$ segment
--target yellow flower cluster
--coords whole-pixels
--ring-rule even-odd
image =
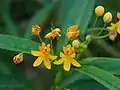
[[[32,50],[31,53],[33,56],[37,56],[38,57],[33,64],[33,67],[37,67],[38,66],[43,62],[45,66],[47,69],[51,69],[51,63],[54,62],[52,63],[56,64],[56,65],[64,63],[64,70],[69,71],[71,66],[71,64],[77,67],[78,67],[82,66],[74,59],[76,55],[74,51],[74,47],[70,47],[72,46],[70,44],[65,47],[64,45],[63,48],[63,52],[65,53],[60,52],[60,57],[62,58],[57,61],[55,61],[53,62],[53,60],[57,59],[57,56],[51,55],[50,52],[50,48],[51,50],[50,44],[45,45],[44,41],[43,43],[42,41],[42,46],[39,46],[39,51],[36,51]],[[72,25],[74,26],[69,27],[66,32],[66,36],[68,40],[72,40],[78,36],[79,34],[78,26],[76,25]],[[51,27],[51,32],[46,35],[45,34],[45,38],[48,38],[52,40],[56,38],[56,37],[60,37],[61,36],[60,33],[61,30],[59,28],[55,28],[54,31]],[[33,25],[32,28],[32,35],[39,35],[41,30],[39,26],[37,25]]]
[[[117,36],[117,33],[120,34],[120,12],[117,12],[116,18],[117,16],[118,20],[116,23],[111,23],[111,26],[107,27],[107,28],[109,31],[109,39],[113,41],[114,41]],[[103,19],[104,23],[106,24],[111,22],[112,20],[112,14],[110,12],[106,12],[105,15],[104,12],[105,10],[103,6],[97,6],[95,9],[95,13],[97,17],[99,17],[103,15],[104,14]]]
[[[120,34],[120,13],[118,11],[117,14],[118,22],[115,23],[111,23],[111,26],[107,27],[107,28],[109,31],[109,39],[111,40],[115,40],[116,36],[117,38],[117,33]]]

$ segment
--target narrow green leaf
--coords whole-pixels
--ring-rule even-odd
[[[28,52],[28,53],[32,50],[37,50],[37,49],[39,45],[39,44],[30,40],[26,39],[13,36],[7,35],[2,35],[1,33],[0,38],[0,48],[3,49],[14,51],[23,52]]]
[[[62,24],[62,29],[65,30],[71,25],[77,24],[78,26],[79,24],[79,28],[82,34],[86,33],[85,32],[85,30],[88,25],[90,19],[92,15],[94,3],[94,0],[73,0],[75,1],[71,0],[62,0],[62,4],[64,4],[60,6],[63,6],[61,7],[62,10],[61,9],[62,13],[61,11],[62,14],[59,15],[61,15],[60,18],[61,19],[63,20],[60,20],[60,24]],[[65,9],[68,11],[63,10]],[[62,8],[63,7],[64,7],[66,8]],[[67,4],[68,3],[70,4]]]
[[[32,25],[38,24],[42,25],[40,24],[44,24],[43,23],[50,14],[52,10],[54,7],[54,3],[50,3],[52,4],[47,4],[47,6],[45,6],[41,11],[41,9],[35,13],[29,23],[25,33],[24,37],[29,38],[30,38],[31,34],[31,29]]]
[[[2,17],[4,21],[5,24],[6,32],[7,33],[11,35],[17,36],[17,31],[18,31],[16,26],[13,22],[9,14],[7,13],[2,13]]]
[[[76,69],[75,70],[81,73],[83,73],[91,77],[97,81],[102,84],[106,87],[112,90],[120,90],[120,79],[119,79],[115,77],[111,74],[101,69],[94,66],[88,66],[90,65],[86,66],[88,65],[84,66],[80,67],[82,68]]]
[[[120,73],[120,68],[119,70],[120,66],[120,59],[118,58],[114,58],[100,57],[93,57],[91,58],[86,58],[80,61],[80,63],[84,65],[86,64],[89,65],[87,64],[92,65],[93,65],[105,70],[113,74],[115,74]]]

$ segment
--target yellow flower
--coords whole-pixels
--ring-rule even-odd
[[[39,47],[39,51],[31,51],[32,55],[34,56],[38,56],[38,57],[33,64],[33,67],[37,67],[38,66],[43,62],[45,66],[47,69],[51,69],[51,66],[50,59],[53,60],[54,60],[58,57],[56,56],[54,56],[50,54],[50,45],[49,43],[46,47],[45,44],[46,43],[42,42],[42,46]]]
[[[13,58],[13,62],[16,64],[18,64],[22,62],[23,62],[23,55],[24,54],[20,53]]]
[[[76,31],[78,28],[78,26],[76,25],[74,25],[70,27],[67,29],[66,35],[69,40],[73,40],[75,38],[79,35],[79,31],[80,30]]]
[[[57,28],[53,30],[51,30],[53,31],[49,33],[44,37],[46,38],[53,39],[57,36],[61,37],[60,36],[62,35],[59,34],[60,30],[61,29]]]
[[[117,17],[120,21],[120,12],[117,12]]]
[[[106,28],[110,30],[109,33],[109,39],[113,41],[114,41],[117,36],[117,32],[118,33],[120,34],[120,19],[118,22],[114,24],[115,23],[111,23],[111,26],[110,26]],[[119,11],[117,14],[117,18],[119,19],[120,15]]]
[[[41,31],[41,28],[37,25],[33,25],[32,28],[32,35],[39,35]]]
[[[106,28],[110,30],[116,30],[120,35],[120,21],[118,21],[118,22],[114,24],[115,23],[111,23],[111,26]]]
[[[97,6],[95,9],[95,13],[97,17],[102,16],[104,13],[104,7],[102,6]]]
[[[74,59],[76,55],[74,51],[74,49],[75,48],[71,47],[70,43],[69,45],[66,46],[68,47],[63,47],[63,52],[65,53],[60,52],[60,55],[61,59],[57,61],[53,62],[54,64],[58,65],[64,63],[63,67],[65,71],[69,71],[71,66],[71,64],[77,67],[78,67],[82,66]]]

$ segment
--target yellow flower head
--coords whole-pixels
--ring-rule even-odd
[[[110,27],[107,27],[107,29],[112,30],[116,30],[120,35],[120,22],[119,20],[116,24],[113,23],[112,22]]]
[[[61,29],[57,28],[53,30],[51,30],[53,31],[49,33],[44,37],[46,38],[53,39],[57,36],[61,37],[60,36],[62,35],[59,34],[60,30]]]
[[[117,17],[120,21],[120,12],[117,12]]]
[[[41,28],[37,25],[33,25],[32,28],[32,35],[39,35],[41,31]]]
[[[50,59],[53,60],[54,60],[58,57],[56,56],[54,56],[50,54],[50,44],[49,44],[46,46],[44,42],[42,42],[42,46],[39,47],[39,51],[31,51],[32,55],[34,56],[38,56],[38,57],[33,64],[33,67],[37,67],[38,66],[43,62],[45,66],[47,69],[51,69],[51,66]]]
[[[23,62],[23,55],[24,54],[20,53],[13,58],[13,62],[16,64],[18,64],[22,62]]]
[[[61,59],[57,61],[53,62],[54,64],[58,65],[64,63],[63,67],[65,71],[69,71],[71,66],[71,64],[77,67],[78,67],[82,66],[74,59],[76,55],[74,51],[74,49],[75,48],[71,47],[70,43],[69,45],[66,46],[68,47],[63,47],[63,54],[61,51],[60,54]]]
[[[67,29],[66,35],[69,40],[73,40],[75,38],[79,35],[79,31],[80,30],[76,31],[78,28],[78,26],[76,25],[74,25],[70,27]]]

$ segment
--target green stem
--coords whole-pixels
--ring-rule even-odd
[[[98,17],[96,17],[96,18],[93,25],[92,29],[92,36],[94,33],[94,29],[93,28],[95,28],[96,23],[98,19]]]
[[[106,24],[104,24],[103,28],[101,30],[97,35],[98,36],[101,34],[106,26]]]
[[[52,52],[53,55],[53,49],[52,40],[50,40],[50,41]]]
[[[60,44],[61,48],[63,47],[63,44],[60,38],[58,37],[56,37]]]
[[[109,36],[109,34],[106,35],[97,37],[93,37],[93,39],[100,39],[105,38]]]
[[[41,43],[43,42],[39,34],[38,36]]]
[[[92,30],[93,29],[96,31],[98,31],[102,29],[108,31],[110,29],[105,28],[88,28],[88,32],[91,32]]]
[[[21,52],[24,54],[32,54],[29,52]]]

